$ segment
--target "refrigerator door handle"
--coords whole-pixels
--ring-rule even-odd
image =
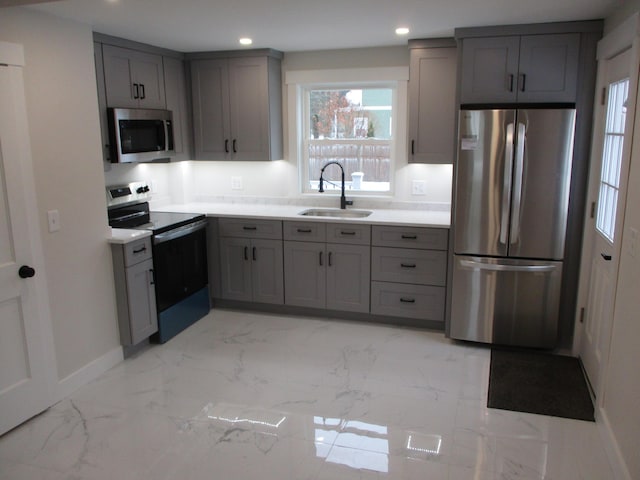
[[[500,232],[499,242],[502,244],[507,244],[507,238],[509,222],[509,211],[511,192],[511,183],[513,159],[514,127],[514,123],[509,123],[507,126],[504,165],[504,171],[501,213]]]
[[[518,123],[518,127],[516,148],[515,163],[513,203],[511,223],[510,239],[510,243],[515,244],[519,242],[520,226],[520,213],[522,196],[522,192],[524,161],[524,156],[526,137],[526,126],[522,123]]]
[[[463,267],[475,270],[500,271],[525,272],[537,272],[535,273],[551,272],[558,268],[554,265],[516,265],[494,264],[485,263],[471,260],[460,260],[460,265]]]

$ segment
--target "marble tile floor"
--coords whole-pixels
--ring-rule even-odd
[[[142,479],[147,480],[349,480],[353,479],[454,480],[592,480],[613,478],[595,423],[490,409],[486,408],[490,355],[488,348],[450,342],[441,333],[389,326],[214,309],[208,316],[164,345],[154,345],[120,364],[42,414],[0,438],[0,480]]]

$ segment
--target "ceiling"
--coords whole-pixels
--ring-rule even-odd
[[[452,36],[455,27],[462,27],[595,19],[606,17],[622,0],[258,0],[65,0],[42,3],[26,0],[1,0],[0,4],[38,3],[28,7],[91,25],[94,31],[184,52],[197,51],[239,49],[239,37],[250,36],[254,43],[250,48],[273,48],[287,52],[297,51],[401,45],[406,45],[407,38],[422,38]],[[407,26],[410,30],[408,37],[398,37],[394,31],[397,26]]]

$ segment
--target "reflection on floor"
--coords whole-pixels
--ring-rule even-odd
[[[555,479],[568,480],[613,478],[595,423],[486,409],[490,349],[452,342],[437,332],[377,325],[217,310],[211,314],[164,345],[156,345],[124,362],[42,414],[0,439],[0,479],[72,480],[77,479],[310,480],[391,479],[424,480]]]

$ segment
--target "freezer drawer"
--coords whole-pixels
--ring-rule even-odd
[[[474,341],[493,344],[542,348],[552,348],[556,346],[560,291],[562,274],[562,262],[551,262],[464,256],[455,255],[454,260],[451,314],[449,337],[456,339]]]

